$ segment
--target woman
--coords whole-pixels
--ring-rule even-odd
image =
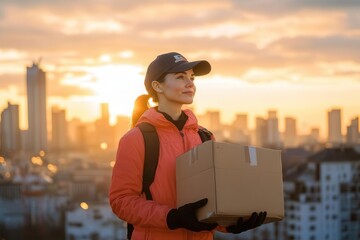
[[[182,110],[183,104],[192,104],[196,89],[194,81],[196,76],[208,74],[212,68],[206,60],[190,62],[180,54],[175,52],[170,52],[158,56],[148,67],[144,83],[148,94],[137,99],[132,116],[132,129],[121,138],[118,149],[116,163],[113,170],[113,175],[109,195],[110,203],[114,213],[120,218],[134,225],[134,231],[131,239],[169,239],[173,240],[190,239],[213,239],[214,230],[226,232],[237,233],[256,227],[262,224],[266,216],[266,212],[255,213],[244,223],[241,218],[236,226],[220,227],[215,223],[211,224],[199,222],[196,217],[196,210],[206,205],[208,199],[199,199],[199,201],[176,208],[176,175],[175,165],[176,157],[202,143],[198,133],[199,126],[195,115],[189,110]],[[150,187],[153,200],[147,200],[142,191],[142,178],[144,163],[144,142],[141,131],[136,126],[143,122],[147,122],[155,126],[159,139],[159,158],[154,181]],[[147,102],[150,97],[158,103],[158,107],[148,108]]]

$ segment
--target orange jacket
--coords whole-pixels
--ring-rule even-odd
[[[139,119],[138,124],[142,122],[148,122],[155,126],[158,133],[160,146],[159,161],[154,180],[150,188],[153,200],[146,200],[145,194],[141,194],[142,188],[142,180],[144,161],[144,142],[142,134],[138,128],[134,128],[124,135],[120,140],[109,193],[109,199],[113,212],[121,219],[134,225],[134,231],[132,235],[132,239],[137,240],[150,239],[163,240],[182,240],[186,239],[203,240],[208,240],[213,239],[213,232],[194,232],[183,229],[170,230],[167,226],[166,217],[171,208],[176,208],[176,157],[189,150],[195,146],[201,144],[201,140],[197,132],[199,127],[195,115],[189,110],[185,110],[188,119],[181,133],[175,125],[168,121],[162,114],[157,112],[154,108],[150,108]]]

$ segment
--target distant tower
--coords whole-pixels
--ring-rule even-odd
[[[328,142],[332,144],[341,144],[342,142],[341,122],[341,110],[339,109],[333,109],[329,111],[328,112]]]
[[[109,124],[109,107],[108,103],[101,103],[101,118],[104,123],[105,124]]]
[[[20,150],[21,146],[20,132],[19,123],[19,106],[17,105],[13,105],[8,102],[8,107],[2,111],[1,115],[0,136],[1,141],[0,151],[6,155],[11,155],[9,154],[15,153]]]
[[[267,130],[267,135],[268,139],[267,140],[267,144],[270,146],[279,146],[280,144],[280,135],[278,123],[278,119],[276,115],[277,115],[276,111],[272,110],[270,111],[268,111]]]
[[[360,118],[356,117],[352,119],[350,124],[347,128],[346,143],[351,144],[355,144],[359,143],[359,119]]]
[[[207,111],[206,113],[206,117],[209,124],[207,127],[213,131],[215,132],[221,130],[220,116],[220,112],[218,111]]]
[[[255,135],[256,142],[254,143],[258,146],[263,146],[266,144],[267,134],[267,120],[261,117],[256,117],[255,130],[256,131]]]
[[[248,123],[247,114],[236,114],[236,117],[233,123],[233,125],[236,130],[240,130],[244,132],[246,132],[248,129]]]
[[[68,137],[68,130],[66,118],[66,111],[57,107],[53,107],[52,110],[52,137],[51,141],[52,149],[55,150],[63,150],[67,149],[68,145],[69,138]]]
[[[96,139],[96,143],[97,145],[101,144],[105,144],[108,146],[112,145],[114,143],[113,139],[114,137],[114,133],[109,123],[109,107],[108,103],[101,103],[101,118],[96,121],[96,133],[97,135]]]
[[[287,117],[285,119],[285,124],[284,141],[284,145],[287,147],[295,147],[296,145],[297,130],[296,127],[296,120],[295,118]]]
[[[28,112],[28,150],[32,151],[33,153],[37,153],[42,150],[46,151],[48,146],[47,133],[46,108],[46,79],[45,72],[41,69],[40,69],[38,64],[34,63],[31,67],[27,67],[27,90]]]

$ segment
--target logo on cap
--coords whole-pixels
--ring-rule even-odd
[[[185,58],[181,55],[176,55],[172,56],[175,58],[175,63],[182,61],[187,61],[186,58]]]

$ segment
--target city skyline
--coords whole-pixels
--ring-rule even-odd
[[[305,135],[309,135],[314,129],[318,129],[320,138],[322,141],[326,141],[329,133],[328,118],[325,118],[323,123],[319,125],[312,125],[307,127],[306,130],[301,129],[301,128],[298,116],[290,115],[285,113],[281,113],[278,109],[273,108],[271,109],[267,109],[263,114],[251,116],[248,112],[235,112],[230,122],[224,122],[222,117],[223,112],[219,109],[205,109],[205,111],[198,115],[199,120],[205,115],[210,112],[218,112],[221,126],[233,125],[237,120],[237,115],[245,115],[247,119],[248,130],[255,130],[256,126],[256,118],[265,118],[269,112],[274,112],[278,115],[277,118],[278,123],[277,124],[281,133],[286,134],[286,127],[288,119],[294,119],[296,123],[295,122],[298,136]],[[66,118],[65,120],[68,122],[78,120],[83,123],[90,123],[95,122],[102,117],[101,113],[102,109],[101,105],[105,103],[93,103],[93,109],[96,109],[97,115],[95,115],[93,119],[86,119],[76,116],[72,118],[67,117],[69,114],[68,109],[59,107],[59,105],[54,105],[48,106],[47,111],[47,119],[48,125],[53,120],[51,116],[53,109],[61,110]],[[342,107],[337,107],[335,108],[329,108],[324,111],[324,115],[328,115],[331,111],[340,111],[339,120],[340,120],[341,128],[340,132],[342,137],[345,137],[348,130],[347,128],[351,126],[356,118],[359,118],[360,114],[355,115],[346,120],[344,116]],[[118,117],[125,117],[130,119],[130,115],[121,114],[119,115],[112,116],[112,120],[108,115],[108,119],[110,126],[115,126]],[[19,117],[23,122],[18,125],[20,125],[20,130],[28,130],[27,126],[23,123],[27,120],[27,116],[22,116],[19,110]],[[18,106],[19,109],[27,107],[17,104],[12,101],[8,101],[7,104]],[[5,106],[2,110],[0,107],[0,113],[9,106]],[[191,105],[186,107],[194,108],[195,106]],[[196,107],[195,107],[194,111],[196,112]]]

